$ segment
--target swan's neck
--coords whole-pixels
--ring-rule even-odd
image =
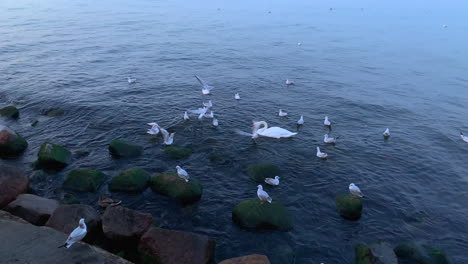
[[[258,124],[258,129],[259,129],[263,126],[261,125],[265,126],[262,128],[267,129],[268,128],[268,124],[264,121],[259,121]]]

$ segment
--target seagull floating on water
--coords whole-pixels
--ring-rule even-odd
[[[184,116],[184,120],[189,120],[190,118],[187,112],[188,111],[185,111]]]
[[[210,111],[210,114],[205,114],[204,117],[207,118],[214,118],[214,112],[212,111]]]
[[[467,136],[463,136],[465,135],[461,132],[460,131],[460,136],[463,141],[468,143],[468,137]]]
[[[286,80],[286,84],[287,86],[291,85],[295,85],[295,82],[291,80],[288,79]]]
[[[211,93],[211,91],[214,87],[209,85],[205,82],[199,77],[196,74],[195,76],[198,81],[199,81],[202,86],[202,93],[203,95],[207,95]]]
[[[329,121],[328,116],[325,116],[324,123],[325,126],[331,126],[331,122]]]
[[[297,45],[300,46],[303,44],[300,42],[298,42]]]
[[[339,137],[329,137],[328,133],[327,135],[326,133],[324,136],[324,143],[328,144],[332,144],[336,143],[336,142]]]
[[[171,145],[173,143],[174,139],[175,132],[170,134],[169,133],[166,129],[159,127],[161,128],[159,128],[164,140],[163,144],[167,145]]]
[[[214,107],[213,106],[211,99],[210,101],[209,99],[208,103],[203,103],[203,107],[204,106],[208,108]]]
[[[276,186],[279,185],[280,182],[279,181],[280,177],[278,176],[273,177],[275,178],[267,178],[265,179],[265,183],[267,183],[267,184]]]
[[[127,80],[129,84],[134,83],[135,83],[137,79],[135,78],[127,77]]]
[[[81,240],[86,236],[87,232],[87,228],[85,223],[85,219],[81,218],[79,221],[79,226],[72,231],[68,237],[64,245],[57,247],[60,248],[62,247],[69,248],[75,243]]]
[[[218,124],[219,124],[217,119],[215,118],[213,118],[213,123],[212,121],[213,126],[218,126]]]
[[[239,93],[236,93],[235,95],[235,99],[238,100],[240,100],[240,96]]]
[[[349,186],[349,189],[350,193],[359,197],[364,197],[364,196],[359,187],[353,183],[352,182]]]
[[[269,203],[273,202],[272,201],[272,199],[268,194],[268,193],[264,191],[262,185],[258,185],[257,188],[258,188],[257,190],[257,194],[258,198],[262,201],[262,203],[266,201]]]
[[[202,107],[204,108],[200,108],[196,110],[190,110],[192,113],[199,114],[198,119],[201,120],[202,120],[208,110],[208,108],[206,107]]]
[[[303,115],[302,114],[300,118],[297,122],[298,125],[303,125],[304,123]]]
[[[328,154],[323,152],[322,153],[319,147],[317,147],[317,151],[316,155],[318,158],[325,159],[328,157]]]
[[[390,133],[389,128],[388,128],[384,131],[383,136],[387,138],[388,137],[390,137]]]
[[[287,116],[288,114],[287,113],[282,111],[282,109],[280,109],[279,112],[278,116],[283,117]]]
[[[189,176],[189,175],[186,170],[182,169],[180,166],[176,166],[178,176],[183,179],[187,182],[189,182],[190,177]]]

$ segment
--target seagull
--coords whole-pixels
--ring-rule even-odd
[[[272,199],[268,194],[268,193],[264,191],[262,185],[258,185],[257,188],[258,188],[257,190],[257,194],[258,198],[262,201],[262,203],[266,201],[269,203],[273,202],[272,201]]]
[[[267,184],[276,186],[279,185],[280,182],[279,181],[280,177],[278,176],[273,177],[275,178],[267,178],[265,179],[265,183],[267,183]]]
[[[188,111],[185,111],[184,116],[184,120],[189,120],[190,118],[187,112]]]
[[[236,93],[234,97],[236,100],[240,100],[240,96],[239,93]]]
[[[352,192],[350,193],[359,197],[364,197],[364,196],[359,187],[353,183],[352,182],[349,186],[349,191]]]
[[[288,79],[287,78],[286,83],[287,86],[291,85],[295,85],[294,81]]]
[[[170,134],[169,133],[166,129],[160,127],[160,130],[164,140],[163,144],[167,145],[171,145],[173,143],[174,139],[175,132]]]
[[[445,24],[441,27],[446,28],[449,26]]]
[[[58,248],[63,248],[61,247],[69,248],[75,243],[81,240],[85,237],[87,233],[87,229],[84,218],[81,218],[79,221],[79,226],[72,231],[68,237],[64,245],[59,246]]]
[[[389,128],[388,128],[384,131],[383,136],[387,138],[388,137],[390,137],[390,133]]]
[[[209,108],[211,108],[213,105],[211,100],[209,100],[208,103],[203,103],[203,106]]]
[[[303,125],[304,123],[303,115],[302,114],[300,118],[297,122],[298,125]]]
[[[137,79],[135,78],[127,77],[127,80],[129,84],[134,83],[135,83]]]
[[[287,116],[288,114],[287,113],[282,111],[282,109],[280,109],[279,112],[278,116],[283,117]]]
[[[326,133],[324,136],[324,143],[328,144],[332,144],[336,143],[336,140],[340,137],[329,137],[328,133],[327,135]]]
[[[298,42],[297,45],[300,46],[303,44],[300,42]]]
[[[212,111],[211,110],[210,114],[204,114],[204,117],[207,118],[214,118],[214,112]]]
[[[160,131],[159,126],[156,122],[152,122],[150,123],[146,123],[151,126],[151,129],[149,129],[148,128],[147,133],[151,135],[155,135],[159,134]]]
[[[202,88],[202,93],[203,95],[207,95],[211,93],[210,92],[214,87],[207,84],[199,77],[196,74],[195,76],[196,78],[200,83],[203,87]]]
[[[190,112],[197,114],[199,114],[198,119],[201,120],[202,120],[208,110],[208,108],[206,107],[202,107],[204,108],[200,108],[196,110],[190,110]]]
[[[461,137],[463,141],[468,143],[468,137],[467,136],[463,136],[465,135],[461,132],[460,133],[460,137]]]
[[[213,118],[213,123],[212,121],[213,126],[218,126],[218,120],[215,118]]]
[[[176,166],[178,176],[183,179],[187,182],[189,182],[189,177],[190,179],[188,172],[183,169],[179,166]]]
[[[325,159],[329,156],[328,155],[327,153],[321,152],[319,147],[317,147],[317,151],[316,155],[318,158]]]
[[[331,126],[331,122],[329,121],[328,116],[325,116],[324,123],[325,126]]]

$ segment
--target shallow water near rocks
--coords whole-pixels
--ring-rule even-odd
[[[0,160],[0,164],[15,165],[29,170],[41,143],[48,141],[65,146],[75,154],[73,163],[64,170],[33,184],[34,192],[47,197],[58,198],[65,193],[60,188],[66,174],[74,168],[96,168],[107,174],[107,181],[125,169],[139,166],[151,173],[173,170],[179,164],[204,185],[203,197],[197,204],[185,207],[148,189],[140,195],[112,194],[113,198],[121,199],[126,207],[151,213],[161,227],[207,234],[217,239],[215,261],[252,253],[266,254],[276,264],[291,260],[297,263],[353,263],[355,244],[385,240],[393,245],[403,240],[427,240],[446,251],[455,264],[466,260],[468,237],[467,157],[468,147],[458,136],[460,130],[468,132],[468,80],[466,4],[457,2],[449,8],[425,1],[381,3],[370,1],[297,1],[290,3],[197,1],[90,1],[78,0],[66,4],[57,0],[23,1],[2,0],[0,6],[0,108],[12,104],[20,109],[20,119],[1,121],[27,138],[29,146],[24,155],[14,160]],[[290,232],[251,232],[240,229],[231,221],[231,210],[239,202],[256,196],[256,185],[246,174],[247,165],[266,162],[276,164],[282,171],[280,187],[264,187],[270,195],[287,206],[294,218],[295,229]],[[350,181],[356,183],[366,195],[362,218],[355,223],[340,218],[334,204],[335,194],[347,192]],[[175,145],[191,147],[195,151],[187,160],[173,161],[164,156],[162,141],[146,135],[146,123],[153,121],[175,133]],[[234,128],[249,132],[252,120],[266,120],[269,124],[300,132],[295,138],[279,140],[261,138],[254,142],[248,137],[234,134]],[[144,155],[135,159],[112,159],[106,146],[114,139],[123,139],[144,146]],[[220,127],[214,128],[209,120],[183,122],[184,110],[197,108],[210,99]],[[322,139],[327,130],[321,125],[326,114],[333,124],[331,136],[343,136],[337,146],[323,145]],[[99,196],[109,193],[105,184],[97,194],[78,194],[82,202],[96,205]],[[198,75],[215,87],[210,96],[202,96],[200,87],[193,74]],[[65,109],[63,117],[40,116],[41,111],[55,107]],[[314,148],[319,145],[330,157],[326,160],[317,160]],[[382,133],[389,126],[393,136],[384,141]],[[279,107],[290,114],[286,119],[277,117]],[[304,114],[305,125],[298,129],[295,122]],[[296,85],[285,88],[286,78],[296,81]],[[128,85],[126,76],[137,78],[137,83]],[[215,162],[208,161],[213,153],[222,156]],[[240,93],[241,101],[233,100],[236,92]],[[38,119],[38,125],[31,128],[31,121]]]

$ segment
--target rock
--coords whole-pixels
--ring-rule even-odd
[[[110,239],[115,241],[124,240],[137,240],[149,229],[152,224],[153,220],[151,214],[141,212],[125,208],[121,206],[117,206],[113,207],[107,207],[102,217],[102,228],[105,236]]]
[[[151,227],[141,238],[139,244],[138,249],[143,259],[142,263],[175,264],[208,264],[213,257],[215,246],[215,241],[211,238],[207,236],[193,233]]]
[[[264,183],[265,178],[273,178],[280,175],[280,171],[278,167],[274,165],[270,164],[259,164],[255,165],[252,165],[248,167],[247,172],[251,179],[259,183]]]
[[[65,193],[63,199],[59,202],[62,204],[79,204],[81,203],[79,199],[75,196],[73,194]]]
[[[125,171],[121,173],[117,176],[113,178],[109,184],[109,190],[113,192],[141,192],[145,190],[147,186],[150,179],[150,175],[144,170],[139,168],[133,168]]]
[[[262,203],[259,199],[250,199],[242,202],[235,207],[232,212],[232,218],[235,223],[242,227],[247,229],[264,230],[268,230],[289,231],[293,229],[292,219],[285,206],[275,200],[271,203],[265,202]]]
[[[10,158],[18,156],[24,152],[28,146],[27,141],[21,136],[9,128],[5,126],[0,124],[0,158]]]
[[[87,237],[98,232],[99,228],[100,216],[98,212],[95,209],[88,205],[72,204],[74,205],[60,205],[52,214],[48,220],[45,225],[54,229],[68,234],[74,230],[78,225],[79,220],[84,217],[88,232]]]
[[[440,250],[425,244],[413,242],[405,242],[398,245],[393,249],[399,259],[409,260],[419,264],[449,264],[450,262],[448,258],[444,252]]]
[[[25,174],[25,173],[21,171],[11,167],[5,166],[0,166],[0,209],[4,207],[17,198],[17,196],[27,191],[29,187],[29,178]]]
[[[7,118],[18,119],[19,117],[19,112],[17,108],[13,106],[6,106],[8,107],[1,108],[0,111],[0,116],[6,117]]]
[[[73,245],[70,249],[58,248],[59,245],[63,245],[69,234],[63,233],[48,227],[40,227],[28,224],[24,224],[12,221],[0,220],[0,232],[2,241],[8,241],[0,246],[0,263],[32,264],[45,263],[72,263],[76,264],[80,263],[93,264],[131,264],[131,263],[117,256],[96,247],[80,242]]]
[[[220,152],[213,152],[208,155],[208,158],[210,162],[220,165],[227,165],[231,162],[232,158],[229,154],[224,153]]]
[[[219,264],[270,264],[270,262],[267,256],[263,255],[255,254],[251,254],[253,255],[249,255],[235,258],[228,259],[220,262]]]
[[[71,152],[59,145],[47,142],[42,144],[38,153],[38,158],[37,162],[38,166],[48,170],[58,170],[62,169],[67,166],[71,159]]]
[[[45,198],[30,194],[22,194],[17,197],[17,199],[10,203],[5,207],[5,211],[22,218],[32,224],[37,225],[44,225],[47,221],[51,215],[57,208],[59,204],[56,200],[50,199]]]
[[[30,224],[28,222],[21,218],[13,215],[8,212],[1,210],[0,211],[0,220],[4,220],[13,221],[26,224]]]
[[[31,127],[36,127],[39,122],[36,118],[35,120],[32,120],[31,123]]]
[[[358,264],[398,264],[398,260],[392,248],[388,243],[384,242],[378,242],[380,243],[368,244],[370,245],[362,244],[358,245],[355,249],[355,263]]]
[[[172,159],[176,159],[176,160],[188,158],[191,155],[192,151],[192,150],[188,148],[175,146],[166,146],[164,150],[166,154],[167,155]]]
[[[363,207],[361,198],[357,196],[350,194],[342,194],[336,196],[336,205],[339,212],[342,217],[349,220],[357,220],[361,217],[362,207]]]
[[[63,188],[71,190],[81,192],[96,192],[101,184],[102,184],[106,176],[105,174],[101,172],[96,170],[86,169],[75,169],[69,173],[63,184]]]
[[[152,176],[150,185],[153,191],[170,197],[178,200],[183,203],[192,203],[197,201],[201,198],[203,189],[202,186],[196,179],[192,179],[188,182],[178,176],[177,173],[171,172],[164,172]]]
[[[51,117],[54,117],[63,116],[65,112],[63,109],[57,108],[48,108],[50,109],[45,109],[41,111],[41,114],[44,115]]]
[[[110,143],[109,148],[109,150],[112,155],[116,157],[127,157],[127,158],[140,156],[142,154],[143,150],[142,146],[134,145],[125,141],[119,140],[114,140]]]

